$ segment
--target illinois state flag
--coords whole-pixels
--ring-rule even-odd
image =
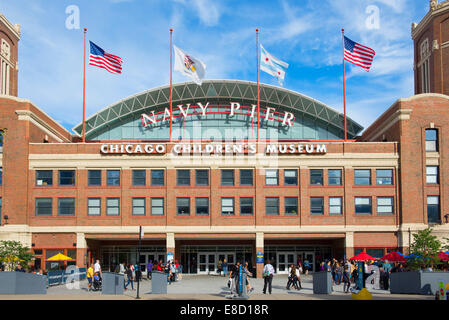
[[[273,56],[264,49],[262,45],[260,45],[261,49],[261,53],[260,68],[263,71],[277,78],[280,85],[282,86],[283,85],[283,81],[285,77],[285,70],[283,69],[287,69],[289,65]]]
[[[206,65],[204,63],[192,56],[187,54],[176,46],[174,46],[175,56],[175,64],[174,69],[179,72],[186,76],[190,77],[196,84],[201,85],[203,80],[205,76]]]

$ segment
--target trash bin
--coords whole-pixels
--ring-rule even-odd
[[[152,289],[151,293],[154,294],[167,294],[167,274],[163,272],[155,271],[153,271],[152,274],[152,281],[151,279],[152,285]]]
[[[123,294],[124,290],[124,275],[115,273],[104,272],[102,275],[102,294],[117,295]]]
[[[328,294],[332,293],[332,276],[330,272],[317,272],[313,274],[313,293],[316,294]]]

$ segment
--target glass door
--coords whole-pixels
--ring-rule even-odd
[[[308,270],[310,272],[314,272],[315,262],[315,253],[313,252],[304,252],[303,264],[303,268],[305,272],[305,268],[308,264]]]
[[[216,268],[216,254],[214,253],[199,253],[198,256],[198,274],[207,274],[215,272]]]
[[[277,268],[276,272],[279,274],[288,274],[289,265],[296,264],[295,257],[296,257],[295,253],[289,252],[281,252],[277,253]]]

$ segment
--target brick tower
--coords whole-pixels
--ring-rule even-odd
[[[0,12],[0,95],[18,96],[18,43],[20,39],[20,26],[11,24]]]
[[[437,0],[430,0],[429,12],[425,16],[418,24],[412,23],[412,38],[414,42],[414,67],[415,89],[415,94],[428,93],[437,93],[449,95],[449,1],[438,2]]]

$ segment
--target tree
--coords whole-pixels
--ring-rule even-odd
[[[5,266],[7,271],[13,271],[20,263],[24,268],[28,268],[33,256],[30,249],[22,245],[22,243],[17,241],[0,241],[0,260]]]
[[[440,260],[438,257],[438,252],[441,250],[442,244],[436,236],[432,235],[432,228],[428,228],[420,231],[413,235],[413,241],[410,246],[410,253],[418,257],[408,260],[408,266],[412,269],[418,269],[436,265],[440,264]]]
[[[442,250],[449,251],[449,238],[444,238],[445,243],[442,247]]]

